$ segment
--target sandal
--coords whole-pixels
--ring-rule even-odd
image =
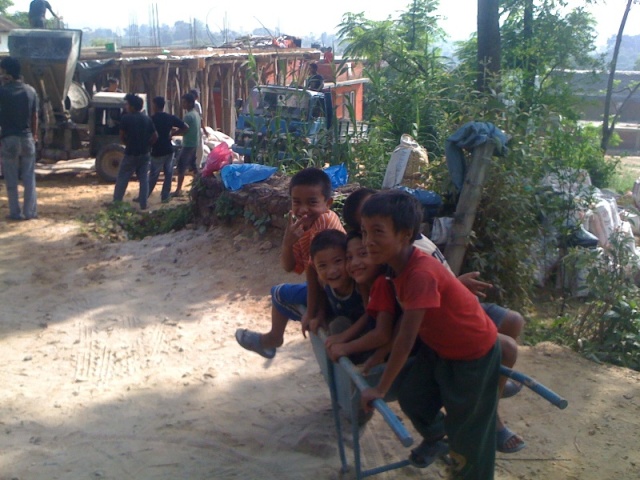
[[[418,468],[426,468],[440,457],[444,457],[449,451],[449,447],[447,443],[441,440],[431,441],[423,440],[419,446],[412,450],[408,460],[410,464]]]
[[[496,448],[498,452],[505,453],[514,453],[519,451],[526,447],[526,443],[521,438],[519,443],[516,444],[516,446],[509,448],[505,446],[512,438],[517,437],[518,439],[518,435],[505,426],[502,430],[496,432],[496,441],[497,439]]]
[[[235,334],[235,338],[240,345],[247,350],[252,351],[268,359],[274,358],[276,353],[276,348],[263,348],[260,341],[260,334],[256,332],[246,329],[238,329]]]
[[[512,397],[518,394],[523,388],[523,384],[512,380],[508,379],[505,384],[502,394],[501,398],[504,399]]]

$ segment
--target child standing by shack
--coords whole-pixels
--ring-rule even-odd
[[[270,331],[262,334],[248,329],[238,329],[235,335],[238,342],[242,347],[269,359],[275,356],[277,348],[283,344],[285,330],[289,319],[301,321],[303,333],[307,331],[311,322],[323,317],[322,306],[318,304],[319,286],[315,270],[310,263],[310,245],[314,237],[323,230],[336,229],[344,232],[340,219],[330,208],[333,203],[331,181],[325,172],[316,168],[305,168],[291,178],[289,189],[291,200],[291,209],[283,240],[281,254],[281,265],[286,272],[306,273],[307,282],[299,284],[281,284],[271,288],[272,306]]]
[[[423,343],[399,390],[400,406],[424,439],[410,459],[417,464],[428,465],[427,461],[421,462],[421,456],[430,457],[430,449],[440,438],[440,434],[434,438],[434,424],[443,405],[446,411],[445,428],[457,478],[482,480],[493,479],[496,443],[496,420],[500,351],[496,327],[485,313],[474,295],[438,261],[413,247],[413,241],[418,236],[422,214],[418,200],[403,192],[391,190],[371,196],[362,208],[362,231],[367,251],[373,263],[389,265],[392,280],[403,315],[387,364],[378,385],[361,393],[364,407],[371,411],[370,401],[383,398],[404,366],[417,338]]]

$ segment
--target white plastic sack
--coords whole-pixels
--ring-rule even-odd
[[[428,157],[426,149],[422,148],[410,135],[402,134],[400,143],[395,149],[387,166],[382,184],[383,189],[393,188],[402,185],[412,188],[419,186],[421,175],[428,165]]]

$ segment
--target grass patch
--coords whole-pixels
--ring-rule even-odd
[[[112,242],[126,240],[139,240],[149,236],[162,234],[182,229],[194,220],[193,208],[191,204],[183,204],[173,207],[164,208],[150,212],[140,211],[127,202],[116,202],[85,221],[89,224],[89,232],[98,237]]]
[[[617,170],[611,181],[609,183],[608,188],[616,191],[622,194],[632,190],[634,183],[640,176],[640,159],[637,157],[623,157]]]

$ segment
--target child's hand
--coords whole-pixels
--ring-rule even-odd
[[[462,284],[466,287],[475,295],[481,298],[486,298],[485,290],[493,287],[492,284],[477,280],[480,274],[479,272],[471,272],[460,275],[458,278]]]
[[[287,224],[284,235],[283,241],[288,245],[292,245],[300,239],[304,233],[303,223],[306,219],[306,215],[299,218],[293,219],[295,218],[292,211],[289,211],[287,218],[288,219]]]
[[[372,412],[374,408],[371,403],[373,401],[377,399],[381,399],[385,396],[375,388],[369,388],[362,391],[361,396],[361,408],[366,412]]]
[[[319,328],[325,326],[325,323],[323,318],[319,317],[315,317],[309,321],[309,329],[312,333],[317,334]]]
[[[333,362],[337,362],[341,357],[349,355],[346,348],[346,344],[342,343],[335,343],[327,348],[327,353],[329,357]]]
[[[340,343],[346,343],[346,338],[345,340],[343,333],[339,334],[332,335],[328,337],[327,338],[325,342],[325,346],[328,350],[332,345]]]
[[[385,348],[379,348],[367,359],[363,365],[363,374],[369,373],[370,369],[374,367],[383,363],[389,350]]]
[[[309,331],[311,318],[309,316],[308,312],[305,312],[302,317],[301,320],[301,327],[302,333],[304,338],[306,338],[306,332]]]

